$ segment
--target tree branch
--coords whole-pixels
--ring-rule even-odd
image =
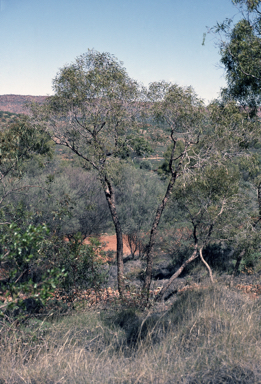
[[[200,257],[202,261],[205,265],[207,268],[209,272],[211,282],[214,283],[213,276],[211,269],[209,265],[205,260],[203,257],[202,250],[202,246],[199,250]]]
[[[192,253],[191,257],[184,262],[181,266],[172,276],[166,284],[157,295],[155,299],[155,301],[158,301],[162,300],[165,293],[170,286],[173,282],[182,272],[186,266],[198,257],[198,252],[197,247],[198,249],[198,244],[195,244],[193,253]]]

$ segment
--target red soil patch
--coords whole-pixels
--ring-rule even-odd
[[[106,243],[105,247],[103,248],[105,252],[110,250],[116,252],[117,248],[117,245],[116,234],[114,235],[110,235],[104,234],[99,237],[100,242],[102,243]],[[123,239],[123,250],[124,254],[130,254],[130,251],[126,243],[125,239]],[[88,243],[88,240],[86,240],[86,243]]]

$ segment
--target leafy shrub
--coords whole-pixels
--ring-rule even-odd
[[[139,318],[136,312],[133,308],[129,309],[124,309],[118,312],[114,315],[112,320],[113,324],[114,324],[120,327],[126,331],[127,331],[132,327],[133,323],[135,323],[139,321]]]
[[[149,161],[145,160],[144,160],[140,162],[140,169],[146,170],[149,171],[152,169],[151,163]]]
[[[139,319],[139,321],[133,322],[132,326],[128,330],[126,337],[127,344],[134,347],[140,342],[147,339],[154,344],[160,342],[170,328],[170,323],[166,316],[161,316],[157,314],[153,314],[145,318],[145,320]]]
[[[244,272],[248,272],[251,273],[260,262],[261,258],[261,253],[259,252],[247,252],[241,262],[240,267],[240,271]]]
[[[97,292],[106,281],[107,277],[107,272],[105,266],[107,259],[106,255],[102,248],[102,245],[98,239],[94,238],[89,238],[89,244],[83,244],[83,242],[80,233],[67,243],[66,244],[63,240],[61,244],[62,247],[59,252],[58,260],[57,261],[59,268],[65,271],[65,275],[60,286],[67,291],[74,289],[85,288],[83,289],[94,288]]]
[[[34,226],[30,224],[27,228],[20,228],[17,224],[13,223],[5,228],[5,233],[1,237],[0,243],[1,247],[0,258],[0,265],[5,272],[6,278],[0,281],[0,294],[2,297],[7,296],[12,299],[9,306],[21,306],[24,302],[24,295],[27,299],[36,298],[38,303],[40,299],[45,301],[56,286],[63,273],[56,265],[54,268],[46,257],[44,250],[47,239],[48,230],[45,225]]]

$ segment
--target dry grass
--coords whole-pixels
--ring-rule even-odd
[[[18,328],[13,324],[1,323],[0,334],[2,347],[0,353],[0,362],[1,366],[0,383],[116,383],[139,383],[168,384],[173,383],[200,384],[216,384],[227,383],[248,384],[261,383],[261,312],[261,299],[251,301],[243,295],[220,286],[187,292],[179,296],[168,312],[151,311],[143,313],[128,309],[111,309],[101,313],[89,310],[56,320],[45,319],[45,321],[34,319]]]

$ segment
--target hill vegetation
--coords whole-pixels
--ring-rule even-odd
[[[26,104],[33,102],[39,103],[40,104],[44,102],[46,100],[47,96],[41,96],[19,95],[14,95],[10,94],[12,95],[0,95],[0,111],[8,112],[18,114],[28,114],[30,110]]]

